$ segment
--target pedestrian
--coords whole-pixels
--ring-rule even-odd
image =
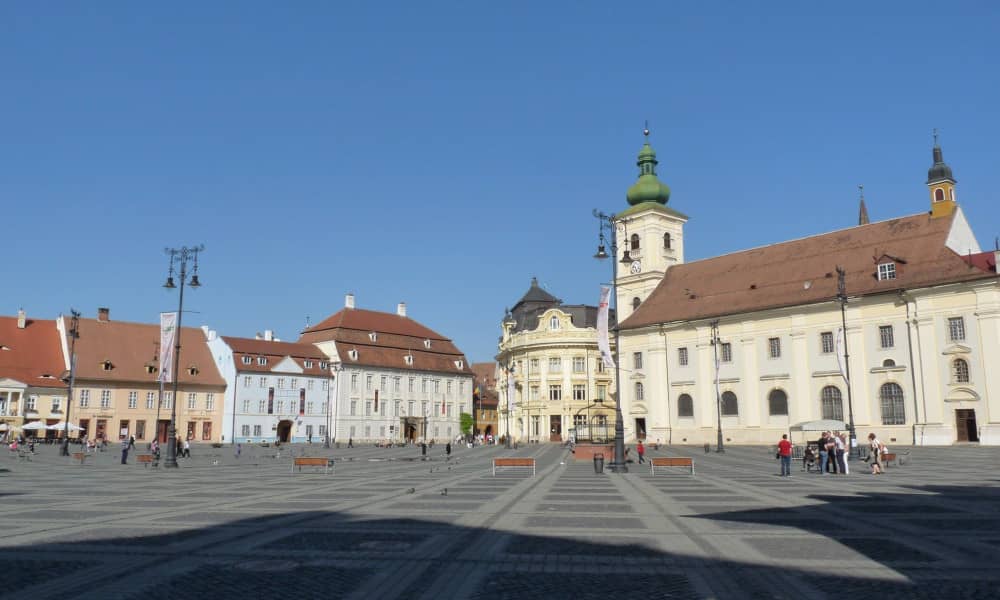
[[[121,464],[127,464],[127,458],[129,450],[130,445],[128,440],[123,440],[122,444],[121,459]]]
[[[450,456],[451,452],[451,443],[449,442],[447,443],[446,444],[446,448],[445,448],[447,457],[448,456]]]
[[[644,463],[645,448],[641,439],[637,441],[636,449],[639,465]]]
[[[788,434],[783,434],[781,439],[778,444],[778,449],[777,453],[781,463],[781,476],[787,477],[791,477],[792,444],[788,439]]]
[[[350,448],[353,448],[353,438],[351,437],[349,437],[348,446],[346,447]]]
[[[184,440],[183,447],[183,453],[185,458],[190,458],[190,444],[189,440]]]
[[[881,460],[884,450],[884,446],[877,437],[874,432],[868,434],[869,446],[869,458],[872,474],[882,474]]]
[[[235,456],[236,459],[239,459],[241,454],[242,446],[239,442],[236,447]]]
[[[130,436],[129,441],[129,449],[131,450],[135,450],[135,438],[134,436]]]
[[[842,476],[847,474],[846,456],[845,453],[846,446],[844,436],[841,432],[837,431],[833,435],[833,439],[835,446],[835,455],[838,471]]]
[[[421,442],[421,454],[422,456],[426,456],[427,450],[427,444],[423,442]]]
[[[817,443],[820,459],[820,471],[821,475],[826,475],[827,471],[829,456],[827,445],[829,441],[827,436],[827,432],[824,431]]]

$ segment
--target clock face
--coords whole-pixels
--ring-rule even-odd
[[[633,274],[637,274],[641,272],[641,265],[640,261],[636,260],[631,263],[630,268],[630,272]]]

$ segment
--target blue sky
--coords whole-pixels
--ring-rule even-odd
[[[995,189],[999,186],[1000,10],[995,3],[848,3],[835,9],[810,3],[620,3],[348,2],[143,4],[46,2],[0,4],[0,203],[8,256],[0,273],[1,315],[25,308],[35,318],[52,318],[74,306],[90,318],[107,305],[113,319],[156,322],[160,311],[176,309],[176,293],[161,289],[168,265],[163,247],[204,243],[200,289],[185,296],[185,324],[207,324],[227,335],[249,336],[269,328],[288,341],[296,339],[308,316],[315,323],[342,308],[345,292],[355,292],[359,308],[390,311],[405,300],[411,317],[453,339],[473,362],[493,358],[503,311],[527,290],[532,276],[565,302],[595,304],[611,266],[593,260],[598,229],[590,209],[622,210],[647,119],[673,207],[691,216],[685,234],[688,261],[855,225],[858,183],[863,183],[872,221],[927,211],[926,169],[931,165],[931,129],[939,128],[945,156],[958,181],[958,198],[984,248],[1000,233]]]

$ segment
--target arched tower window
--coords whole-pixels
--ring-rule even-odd
[[[640,298],[636,297],[634,297],[632,301],[632,306],[633,310],[637,309],[641,303],[641,302]]]
[[[968,363],[963,359],[959,358],[954,360],[952,364],[953,380],[957,383],[969,383],[969,368]]]
[[[770,392],[768,397],[769,405],[769,414],[772,416],[788,416],[788,404],[787,395],[783,390],[775,389]]]
[[[686,393],[680,395],[678,398],[678,417],[693,417],[693,397]]]
[[[897,384],[890,382],[882,385],[879,392],[882,421],[883,425],[900,425],[905,423],[904,401],[902,388]]]
[[[721,401],[721,412],[723,416],[738,416],[738,400],[736,394],[730,391],[722,392]]]
[[[670,233],[664,233],[663,238],[663,242],[665,250],[666,249],[671,249],[672,247],[672,239]]]
[[[944,191],[942,188],[936,188],[934,192],[934,198],[936,202],[944,201],[945,200],[945,196]]]
[[[640,246],[640,239],[637,233],[630,236],[630,250],[639,250]]]
[[[821,391],[821,397],[822,419],[843,420],[843,409],[842,396],[839,388],[832,386],[826,386]]]

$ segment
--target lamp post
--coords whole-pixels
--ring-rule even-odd
[[[719,346],[721,342],[719,336],[719,320],[715,320],[710,323],[711,329],[711,343],[713,347],[714,354],[715,376],[715,382],[717,406],[717,446],[716,453],[725,453],[723,438],[721,415],[721,400],[719,376],[720,367],[719,356]]]
[[[846,324],[846,313],[847,297],[845,277],[846,275],[846,270],[837,265],[836,269],[838,276],[838,292],[837,297],[840,303],[842,322],[842,329],[844,353],[844,375],[847,391],[849,414],[849,421],[848,426],[850,442],[850,453],[860,453],[860,448],[858,447],[854,420],[853,415],[853,407],[849,365],[849,359]]]
[[[186,284],[193,288],[197,288],[201,285],[198,276],[198,254],[204,250],[203,244],[194,247],[168,248],[164,250],[170,257],[170,264],[167,281],[163,286],[168,289],[176,288],[173,277],[175,261],[178,265],[180,282],[174,354],[173,377],[173,389],[171,407],[171,418],[168,430],[167,451],[164,467],[177,468],[178,464],[176,458],[176,407],[178,400],[179,370],[179,360],[181,345],[181,341],[184,289]],[[189,259],[193,264],[193,268],[190,282],[186,282],[187,274],[187,268]]]
[[[605,248],[605,230],[610,230],[611,236],[611,256],[615,257],[612,263],[612,298],[615,314],[614,337],[615,346],[614,350],[615,384],[616,388],[615,399],[615,412],[616,418],[615,427],[614,460],[607,466],[611,472],[627,473],[628,469],[625,458],[624,439],[624,427],[621,406],[620,364],[619,347],[620,339],[618,323],[617,288],[617,277],[618,263],[627,264],[632,261],[628,248],[625,249],[621,259],[618,259],[618,226],[625,227],[626,220],[613,215],[609,215],[594,209],[592,215],[600,221],[598,251],[593,257],[600,260],[609,258]],[[628,240],[626,231],[625,239]]]
[[[70,412],[73,397],[72,393],[75,382],[76,354],[75,356],[75,342],[79,335],[78,327],[80,314],[78,311],[71,309],[71,327],[68,333],[70,337],[70,368],[68,383],[66,408],[64,417],[65,419],[64,436],[60,452],[61,456],[69,456],[69,434]]]
[[[507,399],[506,416],[506,425],[505,448],[510,449],[512,445],[511,443],[510,420],[510,414],[513,400],[511,397],[512,386],[511,381],[515,368],[514,364],[512,361],[504,365],[504,369],[507,377],[507,391],[506,395]]]

